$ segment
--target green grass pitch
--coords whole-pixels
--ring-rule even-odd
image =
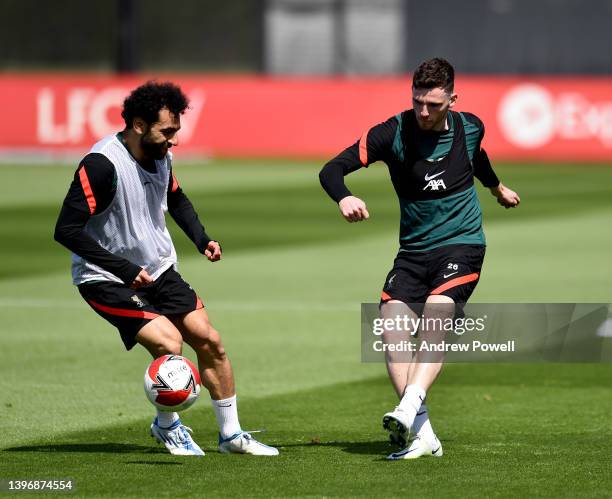
[[[224,260],[209,264],[172,225],[182,274],[203,296],[214,324],[221,331],[236,372],[242,427],[268,430],[260,438],[282,450],[278,459],[220,455],[215,449],[216,427],[207,394],[182,417],[208,455],[201,459],[172,457],[151,440],[147,431],[153,412],[142,392],[142,378],[148,359],[144,351],[125,352],[116,331],[87,308],[69,281],[69,253],[51,240],[55,220],[74,170],[65,166],[2,166],[0,190],[0,314],[2,326],[0,337],[0,479],[72,478],[79,497],[321,496],[474,497],[601,497],[612,495],[610,444],[612,440],[612,365],[581,364],[495,365],[448,365],[428,397],[432,421],[446,451],[443,458],[388,463],[383,459],[390,451],[379,418],[396,403],[383,366],[360,363],[359,303],[376,301],[397,248],[398,206],[382,164],[349,176],[350,188],[367,202],[372,219],[363,224],[346,224],[318,184],[316,162],[231,161],[181,165],[178,161],[175,172],[211,234],[224,244]],[[612,302],[612,230],[612,168],[600,166],[500,165],[497,169],[504,182],[522,196],[521,208],[503,211],[486,191],[480,188],[488,245],[483,275],[472,302]]]

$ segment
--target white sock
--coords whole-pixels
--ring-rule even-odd
[[[416,415],[412,428],[412,433],[416,434],[420,437],[430,440],[432,439],[433,435],[435,435],[429,417],[427,406],[423,403],[420,408]]]
[[[418,385],[413,384],[407,386],[400,402],[399,407],[408,415],[410,427],[412,426],[417,413],[426,397],[426,392]]]
[[[179,415],[175,412],[168,412],[157,410],[157,424],[162,428],[169,428],[175,422],[179,419]]]
[[[218,424],[220,434],[222,439],[226,439],[233,435],[242,431],[238,419],[236,394],[230,398],[219,400],[210,399],[214,409]]]

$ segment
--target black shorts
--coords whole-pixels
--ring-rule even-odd
[[[160,316],[170,316],[178,314],[184,314],[203,307],[203,303],[189,284],[184,281],[178,272],[171,268],[166,271],[151,284],[138,289],[132,289],[125,284],[107,281],[103,282],[84,283],[78,286],[80,294],[95,311],[118,329],[126,349],[130,350],[136,343],[135,337],[142,327],[152,320]]]
[[[485,254],[485,246],[460,244],[444,246],[425,252],[399,252],[395,260],[393,267],[387,276],[381,296],[381,304],[390,300],[398,300],[408,304],[424,304],[429,295],[444,295],[450,297],[457,304],[461,305],[465,304],[473,292],[478,282]]]

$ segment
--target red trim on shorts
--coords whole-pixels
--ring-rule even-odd
[[[388,301],[394,299],[391,296],[384,291],[382,291],[381,296],[381,300],[384,301]]]
[[[368,163],[367,140],[367,137],[369,130],[366,130],[362,135],[359,141],[359,157],[361,162],[365,167]]]
[[[196,310],[199,309],[204,308],[204,305],[202,301],[199,296],[196,295]]]
[[[154,319],[160,316],[159,314],[137,310],[124,309],[109,307],[99,304],[91,300],[88,300],[88,303],[95,308],[101,311],[112,315],[124,317],[140,318],[149,319]]]
[[[479,273],[473,273],[471,274],[455,278],[441,285],[430,292],[430,295],[438,295],[451,288],[471,282],[478,280],[479,276]]]
[[[96,209],[97,204],[86,172],[85,168],[82,164],[79,172],[79,176],[80,180],[86,199],[91,214],[93,215]]]
[[[178,190],[179,186],[178,182],[173,172],[172,177],[172,183],[171,192],[175,192]]]

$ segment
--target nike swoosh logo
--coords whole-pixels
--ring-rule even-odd
[[[458,272],[459,271],[448,274],[444,274],[443,277],[444,278],[446,279],[447,278],[458,273]]]
[[[416,450],[417,449],[409,449],[402,451],[398,453],[394,453],[393,456],[396,457],[401,457],[406,455]]]
[[[441,447],[436,448],[438,449],[432,450],[432,454],[435,454],[440,448]]]
[[[232,404],[227,404],[229,405],[218,405],[218,407],[225,408],[232,407]]]
[[[432,175],[426,174],[424,178],[425,181],[429,181],[434,178],[435,178],[440,175],[444,173],[445,171],[445,170],[438,173]]]

